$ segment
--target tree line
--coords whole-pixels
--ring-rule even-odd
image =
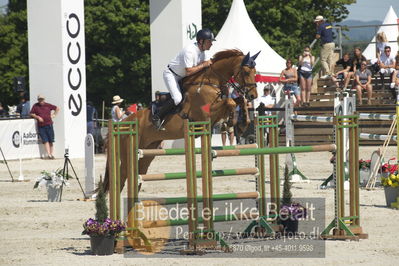
[[[87,99],[92,100],[98,108],[104,100],[109,105],[113,95],[119,94],[129,102],[138,102],[149,103],[151,99],[150,31],[149,0],[85,0],[86,79]],[[245,0],[246,7],[254,25],[268,44],[284,58],[296,58],[305,46],[310,44],[314,38],[316,29],[312,19],[321,14],[330,21],[337,24],[347,17],[348,13],[346,5],[354,3],[356,0],[256,0]],[[18,97],[13,90],[13,81],[15,76],[25,76],[28,82],[28,50],[26,1],[10,0],[5,13],[0,15],[0,88],[1,102],[12,105],[18,102]],[[202,19],[203,27],[207,27],[217,34],[226,19],[233,0],[202,0]]]

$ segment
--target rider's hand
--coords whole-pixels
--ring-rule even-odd
[[[202,63],[204,68],[207,67],[208,67],[212,64],[212,60],[209,60],[205,61]]]

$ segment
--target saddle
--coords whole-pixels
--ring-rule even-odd
[[[170,105],[172,101],[172,98],[169,92],[158,92],[160,93],[156,93],[156,100],[151,102],[150,107],[152,116],[153,116],[160,113],[160,109],[166,105]],[[175,114],[180,112],[182,108],[182,104],[184,102],[184,98],[183,97],[182,103],[177,106],[172,108],[164,115]]]

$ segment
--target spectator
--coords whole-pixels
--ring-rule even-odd
[[[384,51],[385,52],[381,54],[379,62],[380,72],[381,83],[383,89],[385,88],[384,84],[384,80],[385,74],[389,74],[390,76],[390,84],[392,81],[392,76],[395,69],[395,58],[390,54],[391,52],[391,47],[389,46],[385,46]]]
[[[111,115],[112,119],[114,122],[118,122],[122,120],[124,118],[125,112],[120,106],[120,104],[125,100],[121,98],[120,97],[119,95],[115,95],[114,97],[113,95],[113,103],[112,101],[113,106],[111,111]]]
[[[228,137],[230,145],[233,145],[234,141],[234,127],[233,122],[234,110],[225,122],[224,119],[221,124],[221,131],[222,145],[225,146],[226,146],[226,140],[228,134]]]
[[[264,95],[260,97],[260,102],[259,106],[256,110],[258,111],[259,115],[270,115],[272,114],[271,111],[266,110],[269,108],[273,108],[275,105],[275,101],[271,95],[270,96],[271,87],[273,87],[269,84],[267,84],[264,88]]]
[[[358,99],[358,104],[361,105],[362,103],[362,91],[365,90],[367,91],[367,95],[368,99],[367,104],[370,105],[371,103],[372,91],[371,78],[372,74],[370,70],[368,69],[367,68],[367,62],[362,60],[360,69],[358,69],[355,73],[355,80],[356,88]]]
[[[317,27],[317,31],[316,38],[321,40],[322,47],[320,54],[321,63],[324,74],[325,75],[320,78],[325,79],[331,77],[332,73],[331,69],[332,65],[333,56],[335,45],[333,41],[332,25],[328,22],[320,15],[315,18],[314,22],[316,23]]]
[[[305,47],[302,55],[299,56],[299,69],[300,67],[299,73],[301,92],[301,98],[304,106],[309,106],[310,104],[310,96],[312,85],[313,78],[312,75],[312,70],[314,65],[315,59],[313,55],[312,55],[310,51],[310,47]]]
[[[296,105],[297,105],[301,104],[300,89],[297,84],[298,77],[297,74],[297,70],[292,65],[292,61],[293,60],[289,59],[286,62],[286,68],[281,72],[280,76],[279,81],[284,84],[283,89],[284,93],[294,93],[295,96],[297,101],[296,100]]]
[[[87,111],[87,134],[91,134],[94,138],[95,134],[96,122],[95,120],[97,119],[97,111],[94,105],[91,101],[87,101],[87,107],[86,105]]]
[[[20,98],[20,103],[17,107],[17,111],[16,112],[23,118],[30,117],[30,104],[29,95],[26,93],[24,93]]]
[[[346,90],[351,78],[354,74],[353,69],[353,63],[351,58],[350,57],[349,53],[345,53],[341,59],[336,62],[336,65],[341,65],[343,69],[337,72],[333,75],[332,80],[337,83],[336,84],[337,87],[341,87],[339,85],[338,79],[343,80],[344,84],[342,88],[344,90]]]
[[[395,58],[395,70],[393,75],[392,82],[390,87],[392,88],[390,89],[399,89],[399,53]]]
[[[143,105],[140,103],[138,103],[137,106],[137,111],[143,110]]]
[[[376,57],[379,62],[380,58],[380,57],[383,53],[386,46],[388,46],[388,41],[385,33],[383,32],[378,32],[376,36]],[[374,63],[376,62],[371,62]]]
[[[2,103],[0,101],[0,117],[6,117],[8,113],[7,112],[3,107]]]
[[[353,62],[353,70],[355,74],[356,70],[360,69],[362,60],[363,61],[367,61],[367,59],[362,55],[362,51],[359,47],[355,47],[357,48],[354,48],[354,52],[353,59],[352,64]]]
[[[54,105],[47,103],[43,95],[38,95],[37,100],[39,101],[34,104],[30,112],[31,116],[38,121],[38,128],[39,134],[44,144],[48,159],[55,159],[53,154],[54,148],[54,134],[53,123],[52,119],[59,113],[60,108]]]

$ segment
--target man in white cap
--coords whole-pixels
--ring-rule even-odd
[[[314,22],[317,24],[317,29],[316,38],[321,40],[322,47],[320,54],[321,64],[324,74],[325,75],[320,78],[324,79],[328,78],[332,76],[331,68],[333,63],[333,56],[335,45],[333,41],[332,25],[325,20],[323,16],[320,15],[315,18]]]
[[[53,145],[54,141],[54,134],[53,123],[52,119],[56,116],[60,109],[60,108],[54,105],[45,102],[45,97],[39,94],[37,98],[38,102],[34,104],[30,112],[31,117],[35,118],[38,122],[38,128],[39,134],[44,145],[46,150],[48,159],[54,159],[53,151],[54,149]]]

